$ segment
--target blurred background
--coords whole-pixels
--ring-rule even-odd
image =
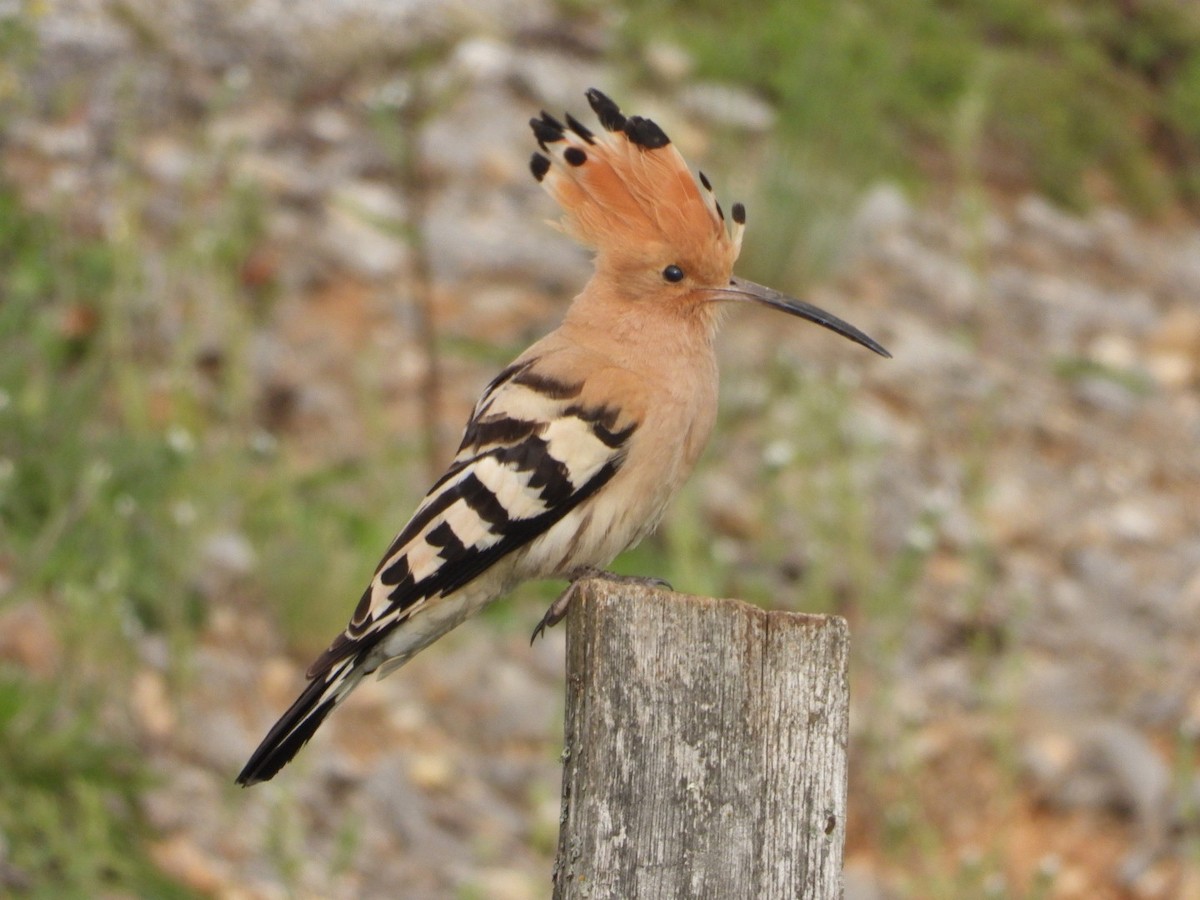
[[[46,897],[285,897],[546,898],[559,811],[563,630],[530,648],[527,635],[561,585],[527,586],[384,681],[365,684],[278,780],[243,792],[232,781],[247,755],[301,686],[303,667],[343,625],[380,554],[449,455],[475,396],[502,364],[554,325],[590,271],[587,255],[543,223],[557,214],[528,174],[528,118],[542,108],[592,121],[582,91],[595,84],[632,112],[655,117],[728,205],[743,199],[750,217],[740,274],[810,298],[882,340],[896,358],[886,362],[820,329],[747,310],[731,317],[722,337],[723,411],[712,446],[659,533],[617,568],[666,578],[681,590],[848,617],[854,642],[847,898],[1200,898],[1200,7],[1188,0],[767,0],[749,12],[730,2],[547,0],[2,0],[0,25],[0,895]]]

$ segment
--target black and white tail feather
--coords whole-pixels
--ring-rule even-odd
[[[537,356],[528,354],[489,383],[472,414],[456,457],[388,549],[346,628],[308,669],[309,685],[265,737],[236,780],[245,786],[272,778],[306,744],[323,721],[368,673],[386,674],[524,577],[554,575],[543,562],[527,573],[520,567],[532,544],[611,479],[620,468],[634,424],[619,425],[617,411],[579,401],[583,386],[539,373]],[[555,547],[540,556],[549,559]]]

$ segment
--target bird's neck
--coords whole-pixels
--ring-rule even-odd
[[[565,337],[621,362],[625,367],[637,369],[644,365],[699,364],[714,359],[714,341],[717,324],[715,304],[675,304],[660,302],[658,298],[643,298],[628,296],[606,288],[595,279],[575,298],[564,319],[561,331]]]

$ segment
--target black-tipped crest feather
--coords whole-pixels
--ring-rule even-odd
[[[564,139],[563,131],[561,127],[557,127],[544,119],[534,118],[530,118],[529,123],[535,137],[538,141],[540,146],[545,150],[546,144],[556,142]]]
[[[571,130],[589,144],[595,144],[595,136],[590,130],[576,119],[568,112],[565,115],[566,123]]]
[[[603,127],[610,132],[622,131],[626,123],[626,118],[621,112],[617,104],[604,94],[595,88],[590,88],[586,93],[586,97],[591,107],[599,119]]]
[[[623,130],[631,142],[647,149],[658,149],[671,143],[664,131],[652,120],[638,116],[632,116],[626,119]]]

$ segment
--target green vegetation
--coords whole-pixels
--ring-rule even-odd
[[[101,696],[72,696],[60,686],[0,672],[0,768],[5,774],[0,783],[0,829],[8,851],[0,872],[0,888],[7,897],[16,894],[40,897],[97,897],[118,886],[139,896],[165,898],[190,896],[168,880],[148,861],[140,841],[144,831],[137,805],[137,794],[151,782],[131,747],[103,736],[96,708],[106,699]]]
[[[141,838],[146,832],[134,798],[156,777],[143,766],[125,697],[146,643],[165,646],[171,683],[187,684],[190,651],[207,619],[207,603],[218,586],[227,600],[274,610],[286,633],[307,653],[345,623],[344,606],[318,602],[363,577],[391,535],[395,516],[377,515],[372,498],[388,494],[407,504],[393,481],[414,456],[381,439],[358,460],[314,467],[293,461],[257,423],[246,348],[262,293],[237,277],[260,232],[254,195],[234,187],[213,201],[203,178],[186,202],[188,214],[175,230],[151,230],[140,202],[146,186],[130,181],[121,197],[119,238],[104,241],[74,234],[64,218],[29,211],[10,188],[0,186],[0,600],[0,613],[26,605],[46,612],[57,652],[39,675],[0,664],[0,828],[7,850],[0,871],[0,893],[10,887],[38,896],[101,896],[114,892],[167,898],[177,893],[146,858]],[[206,548],[215,535],[243,535],[259,561],[254,579],[235,572],[215,575]],[[200,322],[218,326],[218,360],[199,342]],[[173,339],[151,339],[173,329]]]
[[[838,179],[860,184],[872,179],[902,177],[911,185],[955,183],[974,165],[981,165],[984,178],[999,185],[1032,187],[1062,203],[1078,206],[1107,189],[1144,210],[1200,198],[1200,6],[1166,0],[1132,4],[1075,0],[876,0],[763,3],[749,15],[744,7],[715,0],[632,0],[624,32],[630,44],[670,36],[695,55],[697,75],[755,87],[779,109],[778,135],[792,166],[809,167],[811,180]],[[980,104],[978,158],[962,160],[959,129],[964,105]]]
[[[77,234],[67,212],[34,213],[0,183],[0,615],[25,604],[48,613],[57,652],[38,673],[0,664],[0,892],[66,897],[179,895],[147,858],[137,796],[153,779],[139,757],[125,694],[147,643],[167,647],[172,685],[187,683],[189,654],[207,620],[205,543],[215,534],[240,534],[258,557],[253,573],[225,584],[224,602],[271,611],[292,649],[307,655],[342,625],[360,580],[411,506],[404,485],[419,489],[420,435],[404,447],[383,414],[367,415],[370,438],[353,460],[299,462],[261,426],[247,345],[272,299],[270,286],[247,285],[239,273],[262,235],[260,199],[201,146],[171,227],[150,224],[145,175],[121,157],[110,238]],[[624,28],[626,47],[668,36],[694,53],[698,74],[752,87],[777,106],[780,121],[757,188],[774,199],[761,207],[748,268],[771,269],[793,284],[833,254],[840,231],[835,221],[873,178],[899,178],[915,188],[1032,187],[1075,206],[1110,192],[1145,209],[1200,200],[1200,12],[1191,4],[1013,0],[879,0],[764,3],[754,12],[714,0],[635,0]],[[782,585],[813,610],[863,609],[876,628],[856,635],[857,653],[880,655],[907,619],[937,523],[929,511],[893,558],[880,558],[874,543],[868,478],[878,454],[846,425],[851,385],[798,380],[795,360],[768,359],[762,366],[764,398],[789,397],[789,403],[728,404],[706,467],[725,459],[733,433],[787,463],[754,461],[767,537],[753,543],[751,562],[715,553],[696,481],[685,490],[660,534],[617,562],[618,571],[661,576],[690,591],[778,602]],[[33,60],[33,37],[19,17],[0,18],[0,111],[19,94],[19,68]],[[916,793],[896,798],[881,826],[903,851],[940,838],[923,824]],[[443,357],[503,364],[514,352],[444,334],[431,346]],[[297,819],[280,807],[273,850],[281,869],[298,869]],[[1082,359],[1057,362],[1062,379],[1102,377],[1144,392],[1141,380]],[[942,895],[981,892],[994,865],[964,865]],[[534,619],[503,604],[489,612],[494,622],[526,632]],[[347,825],[331,866],[345,866],[359,838]],[[979,546],[971,560],[975,587],[986,583],[990,552]],[[139,127],[132,111],[116,153],[130,155]],[[559,585],[523,590],[522,602],[545,604]],[[399,166],[404,151],[384,121],[378,131]]]
[[[227,585],[251,604],[265,603],[308,651],[344,622],[344,609],[315,599],[339,594],[372,565],[395,523],[368,513],[385,477],[405,468],[401,457],[308,470],[289,462],[254,422],[250,390],[234,375],[212,381],[196,372],[195,326],[186,324],[178,341],[156,346],[143,338],[161,309],[151,300],[137,248],[153,246],[136,209],[128,211],[128,242],[106,242],[73,235],[61,221],[23,209],[12,190],[0,190],[0,458],[0,574],[8,589],[0,595],[0,612],[28,604],[47,611],[61,659],[45,660],[47,682],[18,668],[0,670],[0,823],[16,888],[26,883],[37,896],[97,896],[118,888],[143,896],[172,896],[139,849],[143,828],[133,798],[153,777],[139,764],[127,708],[113,701],[126,689],[147,638],[166,643],[173,682],[187,681],[189,651],[206,620],[210,570],[203,548],[215,533],[243,533],[259,557],[261,578]],[[235,274],[257,232],[244,200],[236,192],[153,251],[170,258],[171,288],[185,317],[196,310],[186,299],[205,291],[205,303],[228,323],[222,344],[232,355],[223,364],[232,372],[247,370],[243,352],[253,298],[236,284]]]
[[[173,631],[195,616],[180,551],[181,525],[168,513],[186,460],[162,436],[130,429],[108,393],[119,360],[106,351],[97,321],[116,288],[118,263],[111,249],[95,241],[68,239],[49,219],[24,212],[10,190],[0,191],[0,398],[0,568],[13,585],[3,598],[3,606],[32,602],[52,611],[66,664],[46,682],[21,671],[0,670],[0,831],[5,836],[14,888],[29,887],[48,896],[93,896],[118,885],[156,896],[172,895],[138,848],[140,823],[133,797],[149,780],[128,743],[100,732],[101,707],[107,702],[98,673],[117,677],[131,657],[128,637],[144,630]]]

